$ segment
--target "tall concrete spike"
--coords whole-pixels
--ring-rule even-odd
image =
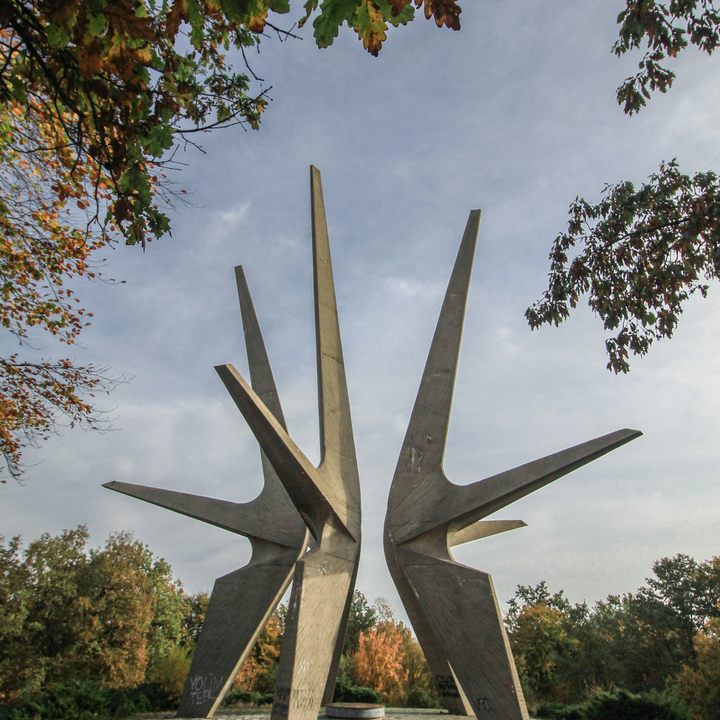
[[[441,310],[442,322],[438,322],[405,438],[405,446],[417,447],[417,440],[422,439],[421,454],[415,454],[410,458],[414,468],[422,467],[419,477],[421,484],[405,494],[404,502],[412,506],[416,497],[423,497],[425,479],[430,471],[441,471],[449,423],[456,372],[473,260],[479,228],[481,210],[475,210],[470,212]]]
[[[339,328],[327,229],[319,170],[311,167],[314,283],[321,448],[322,457],[319,467],[314,467],[294,442],[263,401],[231,364],[220,365],[216,369],[298,511],[315,539],[315,546],[296,563],[279,667],[275,699],[272,712],[272,720],[315,720],[322,701],[332,691],[357,571],[360,542],[360,489]]]
[[[359,517],[359,487],[356,456],[339,326],[326,219],[320,172],[316,167],[311,166],[312,227],[314,270],[317,357],[321,460],[321,467],[329,466],[327,472],[340,472],[340,481],[345,503],[349,503],[355,510],[355,523]]]
[[[212,717],[261,631],[289,584],[297,558],[305,552],[309,538],[307,528],[291,502],[273,467],[262,453],[264,485],[260,494],[251,502],[242,504],[126,483],[107,483],[107,487],[249,537],[253,552],[249,564],[216,580],[178,710],[178,717]],[[285,422],[260,330],[242,269],[235,268],[250,371],[259,402],[269,410],[279,427],[284,428]]]
[[[490,575],[455,563],[448,547],[525,525],[519,521],[483,521],[488,515],[640,435],[636,430],[621,430],[466,486],[453,485],[444,475],[443,462],[464,315],[480,211],[472,211],[469,218],[447,290],[390,491],[385,524],[384,546],[389,569],[439,686],[443,702],[450,711],[503,720],[527,720],[528,715]]]
[[[344,367],[320,175],[316,167],[311,167],[311,191],[319,406],[322,460],[312,479],[332,509],[331,513],[320,503],[311,506],[286,484],[289,493],[315,533],[317,545],[297,562],[280,660],[272,720],[316,720],[322,700],[332,692],[359,561],[361,512],[359,480]]]
[[[350,534],[360,542],[360,489],[353,432],[338,317],[327,224],[320,171],[311,165],[311,214],[313,247],[319,411],[321,459],[320,471],[332,480],[333,499]],[[322,700],[324,705],[332,701],[344,640],[344,632],[349,616],[358,568],[358,554],[347,591],[340,623],[341,630],[338,635]]]

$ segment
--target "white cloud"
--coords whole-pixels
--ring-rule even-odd
[[[229,209],[219,213],[219,219],[222,224],[229,225],[231,229],[235,229],[237,225],[246,223],[249,210],[251,206],[251,202],[250,201],[239,203]]]
[[[422,282],[416,279],[411,278],[393,277],[387,277],[384,282],[386,290],[398,296],[405,298],[409,298],[423,302],[431,302],[442,297],[444,290],[439,284]]]

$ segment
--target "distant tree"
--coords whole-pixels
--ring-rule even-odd
[[[153,574],[157,563],[148,548],[127,533],[112,534],[102,548],[90,552],[90,556],[79,576],[79,603],[92,619],[92,629],[84,640],[83,645],[76,650],[79,666],[72,672],[79,677],[95,677],[111,687],[124,688],[139,684],[144,680],[150,654],[154,601]],[[61,663],[65,660],[61,654],[59,659]]]
[[[585,294],[590,308],[600,316],[606,330],[615,334],[607,339],[608,368],[617,373],[629,371],[628,354],[644,355],[655,340],[672,337],[686,300],[696,292],[706,296],[709,281],[720,279],[720,187],[715,172],[683,174],[674,160],[661,163],[659,169],[638,189],[629,181],[606,185],[599,204],[578,197],[571,206],[567,231],[558,235],[552,247],[548,287],[541,299],[527,309],[526,316],[533,329],[545,324],[558,324],[567,318]],[[638,113],[654,91],[667,92],[676,77],[666,64],[691,44],[710,56],[720,43],[720,13],[712,1],[700,0],[626,0],[626,8],[618,15],[619,37],[612,50],[619,56],[646,46],[637,74],[625,80],[617,92],[617,99],[626,114]]]
[[[186,639],[182,631],[186,601],[166,562],[154,556],[147,547],[127,533],[112,534],[102,547],[87,550],[88,530],[81,526],[54,537],[46,533],[23,549],[18,537],[6,544],[0,540],[0,698],[8,700],[35,692],[47,685],[79,680],[91,680],[110,688],[128,688],[145,681],[151,658],[157,661],[170,657]],[[175,594],[180,594],[182,602],[175,603]],[[169,617],[179,611],[179,617]]]
[[[701,631],[710,619],[720,616],[720,556],[701,563],[684,554],[679,554],[670,558],[663,558],[653,564],[654,577],[646,578],[647,589],[641,589],[641,593],[656,600],[672,610],[685,630],[689,644],[697,632]]]
[[[209,602],[209,594],[205,591],[186,597],[186,606],[184,616],[184,636],[186,645],[192,646],[196,643],[206,615]]]
[[[550,592],[543,580],[536,586],[519,586],[514,597],[510,600],[506,620],[511,645],[519,674],[529,702],[532,706],[550,702],[576,702],[586,697],[590,669],[585,654],[585,647],[588,641],[587,608],[585,604],[572,605],[562,591],[555,593]]]
[[[260,694],[273,693],[278,669],[282,637],[284,630],[283,614],[276,611],[271,616],[233,682],[234,688]]]
[[[361,632],[366,632],[375,625],[377,618],[377,612],[375,608],[370,605],[366,597],[361,591],[356,589],[353,594],[343,647],[343,654],[349,655],[357,650],[359,637]]]
[[[374,600],[372,608],[374,613],[375,623],[395,622],[395,618],[393,609],[389,602],[384,597],[379,597]]]
[[[602,641],[602,651],[598,657],[608,664],[593,663],[594,677],[601,681],[597,684],[604,689],[620,687],[636,692],[646,692],[650,690],[664,690],[667,677],[677,672],[688,656],[689,651],[678,619],[671,609],[642,592],[612,596],[605,601],[597,603],[591,619],[593,629]]]
[[[709,630],[720,613],[720,557],[701,563],[681,554],[670,558],[664,558],[653,564],[653,574],[637,592],[611,596],[590,608],[584,603],[572,605],[562,592],[552,593],[544,581],[533,587],[519,586],[515,596],[510,600],[506,620],[510,641],[524,690],[531,705],[555,702],[582,703],[596,690],[612,691],[620,687],[638,693],[667,690],[669,680],[682,671],[690,688],[693,676],[689,670],[698,668],[697,647],[712,656]]]
[[[172,568],[165,560],[159,559],[153,563],[148,575],[152,590],[152,618],[148,634],[149,659],[150,666],[179,647],[189,645],[187,635],[188,611],[188,600],[180,581],[173,577]]]
[[[32,594],[27,569],[22,563],[20,538],[12,538],[7,545],[0,535],[0,648],[22,648],[24,629]],[[11,699],[15,689],[25,687],[28,683],[30,670],[24,653],[18,656],[0,650],[0,702]]]
[[[403,665],[404,636],[401,630],[395,622],[386,620],[374,626],[369,630],[360,633],[357,649],[352,657],[354,674],[357,684],[375,689],[383,695],[389,704],[395,704],[404,697],[404,687],[407,681],[407,671]]]
[[[574,650],[573,640],[565,630],[561,611],[540,603],[525,607],[518,617],[515,631],[513,635],[513,644],[516,649],[515,660],[519,671],[525,679],[534,697],[545,700],[565,702],[569,699],[563,691],[563,683],[558,671],[562,669],[564,656],[572,654]]]
[[[93,597],[88,597],[82,578],[87,569],[86,543],[89,536],[85,527],[79,527],[55,537],[45,534],[28,545],[23,554],[22,565],[30,593],[22,630],[15,643],[5,645],[0,650],[6,660],[16,662],[19,672],[15,679],[23,679],[22,685],[6,685],[3,689],[8,693],[38,690],[44,682],[60,682],[85,670],[89,664],[85,651],[94,639],[96,627],[92,606]]]
[[[702,631],[697,633],[694,640],[695,661],[685,663],[678,674],[670,683],[671,691],[691,709],[694,720],[720,720],[720,617],[715,616],[708,621]]]
[[[402,639],[402,647],[401,662],[405,679],[403,687],[398,689],[400,697],[397,704],[406,707],[440,707],[439,698],[433,677],[419,643],[408,627],[400,623],[399,628]]]

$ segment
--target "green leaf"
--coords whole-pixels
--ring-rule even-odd
[[[107,28],[107,20],[103,14],[94,14],[89,16],[88,29],[90,35],[94,37],[99,37],[103,35]]]
[[[257,0],[220,0],[220,6],[228,19],[241,22],[249,15],[254,15],[255,13],[251,11],[250,6],[258,4]]]
[[[321,11],[319,16],[315,20],[313,24],[314,30],[314,36],[319,47],[326,47],[330,46],[338,34],[340,26],[345,22],[350,24],[362,0],[325,0],[321,5]]]
[[[61,49],[67,46],[71,40],[63,28],[53,24],[49,24],[46,29],[48,44],[55,49]]]
[[[279,14],[284,14],[290,12],[290,4],[289,0],[271,0],[268,4],[269,9]]]
[[[302,28],[311,15],[316,9],[318,5],[318,0],[306,0],[304,7],[305,11],[305,15],[298,21],[298,27]]]
[[[386,16],[387,21],[396,27],[406,24],[414,19],[416,10],[415,6],[413,4],[409,4],[402,9],[398,14],[394,16],[391,14]]]
[[[154,157],[160,157],[164,151],[172,146],[173,142],[173,134],[171,125],[161,124],[153,127],[148,134],[144,144],[145,150]]]
[[[362,0],[355,14],[355,19],[354,26],[366,49],[374,55],[378,54],[382,45],[386,38],[387,23],[381,12],[372,0]]]

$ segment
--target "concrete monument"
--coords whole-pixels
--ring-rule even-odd
[[[322,701],[331,695],[357,572],[359,556],[361,521],[359,481],[339,329],[325,212],[319,171],[311,166],[311,197],[321,459],[318,467],[313,466],[292,440],[261,399],[231,365],[219,366],[217,370],[313,536],[314,547],[296,563],[279,665],[272,720],[316,720]]]
[[[178,713],[180,717],[211,716],[223,698],[232,679],[289,582],[293,580],[272,715],[274,719],[315,720],[322,701],[331,702],[357,572],[360,544],[360,490],[336,306],[327,228],[319,170],[311,166],[311,195],[321,460],[315,468],[288,435],[265,349],[242,270],[236,270],[252,385],[248,385],[232,364],[215,367],[261,446],[265,487],[253,502],[241,504],[126,483],[110,482],[107,487],[249,537],[254,551],[248,566],[217,580]],[[310,529],[312,549],[305,554]]]
[[[520,520],[483,520],[489,515],[640,435],[636,430],[620,430],[465,486],[452,484],[444,475],[443,461],[469,282],[481,212],[471,211],[439,317],[431,347],[391,487],[385,524],[384,545],[389,569],[440,690],[443,703],[451,713],[501,720],[527,720],[528,715],[490,575],[455,562],[449,547],[523,526]]]

